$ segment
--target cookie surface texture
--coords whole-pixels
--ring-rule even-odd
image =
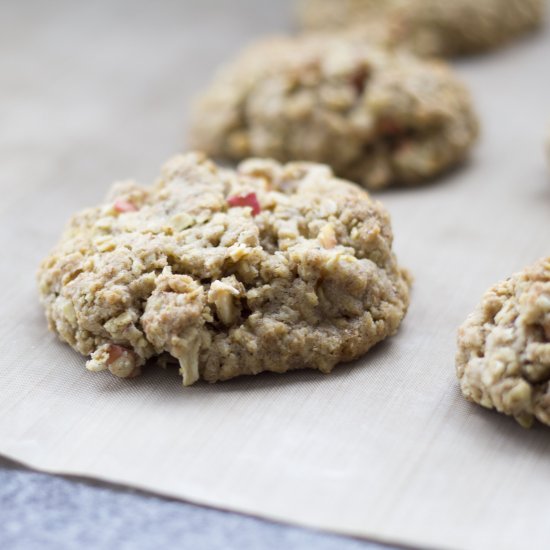
[[[484,406],[515,417],[523,426],[530,426],[535,418],[550,426],[550,256],[491,288],[484,296],[480,304],[460,329],[458,339],[457,372],[463,394],[468,399]]]
[[[467,90],[443,62],[430,62],[402,53],[393,53],[357,40],[327,39],[320,36],[295,38],[274,38],[251,46],[232,64],[221,71],[208,90],[198,98],[193,114],[191,141],[193,147],[215,157],[237,161],[252,156],[274,158],[282,162],[306,160],[330,165],[337,175],[375,190],[393,184],[420,184],[462,162],[467,156],[478,134],[478,122]]]
[[[338,363],[357,359],[377,343],[396,332],[406,312],[409,300],[409,277],[398,265],[393,253],[390,219],[382,205],[356,186],[334,178],[328,167],[301,163],[283,165],[267,160],[247,160],[236,171],[220,169],[203,155],[192,153],[176,157],[164,165],[161,176],[152,187],[129,182],[115,184],[105,204],[75,214],[57,247],[43,263],[38,274],[41,297],[51,330],[80,353],[90,357],[87,366],[90,371],[107,370],[122,378],[137,376],[147,361],[158,357],[161,363],[178,362],[185,386],[202,379],[212,382],[264,371],[283,372],[304,367],[329,373]]]
[[[544,0],[331,0],[301,0],[298,4],[297,14],[301,25],[307,29],[341,30],[351,28],[376,41],[389,46],[404,47],[421,56],[452,56],[478,53],[498,47],[521,35],[534,29],[542,22],[544,11]]]

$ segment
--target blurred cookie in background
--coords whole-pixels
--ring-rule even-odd
[[[493,49],[537,27],[543,19],[544,9],[544,0],[332,0],[298,0],[297,14],[300,25],[307,30],[340,30],[353,28],[355,32],[387,45],[404,47],[422,56],[454,56],[478,53]]]
[[[429,180],[463,161],[467,156],[478,135],[478,122],[468,91],[445,63],[422,60],[404,52],[391,52],[356,39],[316,36],[274,37],[251,46],[235,61],[223,69],[212,84],[198,100],[192,116],[191,145],[217,158],[237,161],[250,156],[269,157],[285,162],[296,160],[319,162],[330,165],[338,176],[344,177],[371,189],[378,189],[394,184],[416,185]]]

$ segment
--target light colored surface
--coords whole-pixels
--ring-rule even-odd
[[[0,453],[45,470],[94,476],[208,504],[335,531],[424,546],[455,548],[546,548],[548,537],[550,431],[541,427],[526,432],[509,419],[468,404],[460,397],[454,374],[455,331],[489,285],[549,252],[550,192],[542,145],[548,117],[550,31],[498,54],[461,63],[458,69],[471,86],[486,130],[472,164],[435,185],[379,195],[393,213],[397,252],[416,277],[411,311],[400,334],[351,367],[343,367],[329,377],[311,373],[259,377],[222,384],[181,389],[177,375],[152,368],[142,379],[126,382],[84,371],[83,359],[48,335],[36,297],[34,268],[57,239],[66,218],[77,208],[97,202],[114,179],[134,176],[144,181],[153,176],[162,160],[184,143],[185,107],[191,95],[205,84],[212,69],[252,36],[284,24],[285,3],[243,2],[167,2],[153,10],[144,3],[46,5],[10,2],[0,24],[0,114],[4,130],[0,136],[0,248],[0,301],[4,323],[0,339]]]

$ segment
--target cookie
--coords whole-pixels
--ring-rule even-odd
[[[237,160],[253,156],[274,158],[283,162],[302,160],[329,164],[341,176],[373,190],[393,184],[420,184],[462,162],[467,156],[478,134],[478,124],[468,92],[447,66],[439,62],[428,62],[400,53],[392,53],[356,40],[327,39],[319,37],[283,38],[271,39],[252,46],[234,63],[226,68],[197,102],[193,115],[191,142],[193,147],[219,158]]]
[[[550,424],[550,256],[490,289],[459,331],[458,340],[457,371],[463,393],[466,398],[481,405],[515,417],[519,423],[526,427],[530,426],[535,418],[546,425]]]
[[[495,48],[537,27],[543,19],[544,9],[544,0],[337,0],[301,0],[298,5],[298,17],[302,26],[307,29],[341,30],[348,28],[385,45],[403,47],[423,56],[452,56],[477,53]]]
[[[75,215],[52,254],[42,263],[38,276],[40,293],[50,328],[65,342],[90,359],[86,365],[91,372],[109,370],[119,378],[136,377],[148,360],[158,358],[162,364],[178,362],[185,386],[202,379],[213,382],[267,371],[282,373],[306,367],[328,373],[339,363],[356,359],[397,330],[407,310],[409,299],[409,277],[398,265],[392,251],[392,234],[389,216],[381,204],[354,185],[334,178],[328,167],[301,163],[282,165],[270,160],[247,160],[236,171],[221,169],[199,153],[177,156],[163,167],[161,176],[152,187],[130,182],[116,184],[106,202]]]

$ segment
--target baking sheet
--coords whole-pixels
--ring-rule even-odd
[[[467,403],[461,398],[454,375],[455,331],[488,286],[550,251],[550,176],[543,161],[543,140],[550,117],[550,30],[498,53],[457,63],[457,69],[471,86],[485,131],[469,165],[430,186],[378,194],[392,213],[398,256],[415,275],[412,307],[399,335],[374,349],[362,360],[326,376],[311,372],[271,375],[182,389],[177,374],[152,368],[140,380],[120,381],[107,374],[93,375],[84,370],[84,360],[49,334],[37,298],[34,273],[73,211],[99,202],[113,180],[131,177],[150,182],[164,159],[183,147],[190,98],[210,80],[213,69],[258,35],[288,27],[290,1],[270,2],[266,0],[162,2],[14,2],[4,2],[0,30],[0,251],[0,307],[3,325],[0,335],[0,453],[40,470],[98,478],[218,507],[356,536],[425,547],[479,549],[547,548],[550,531],[547,517],[550,507],[549,430],[539,426],[526,432],[511,420]]]

